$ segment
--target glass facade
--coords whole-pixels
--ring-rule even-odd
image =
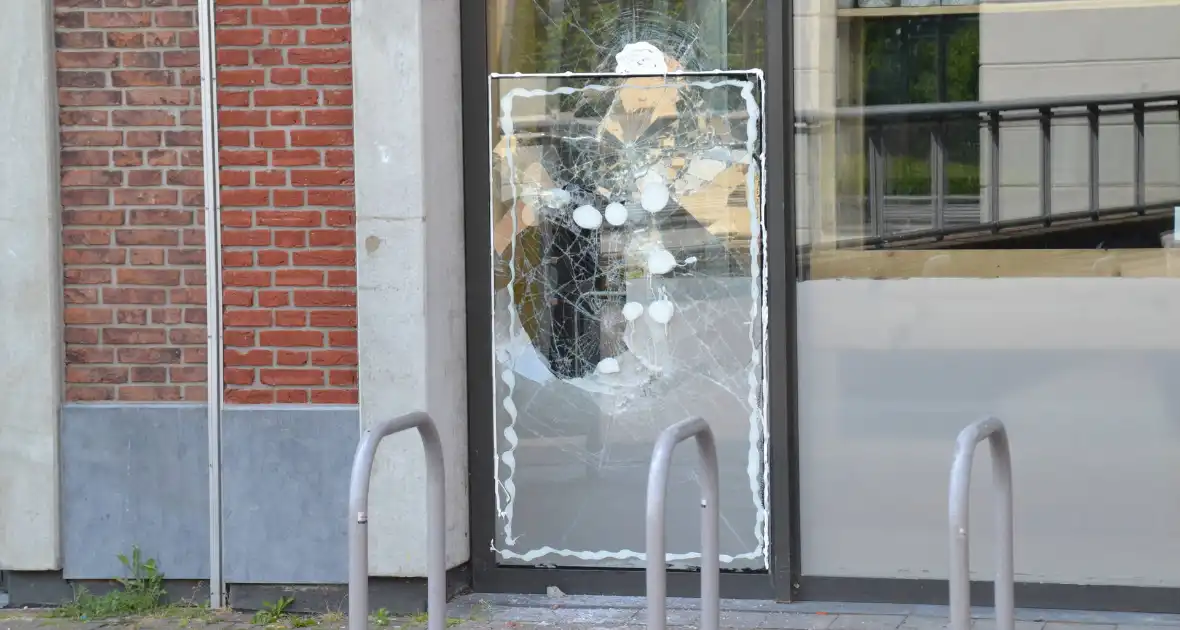
[[[946,579],[946,487],[955,436],[963,427],[989,414],[1008,425],[1015,468],[1018,582],[1180,587],[1180,570],[1166,560],[1180,550],[1180,506],[1170,480],[1180,477],[1179,392],[1166,377],[1180,368],[1172,322],[1180,321],[1180,257],[1173,238],[1180,221],[1180,47],[1168,29],[1180,20],[1180,5],[1103,0],[798,0],[782,5],[742,0],[499,0],[488,3],[491,320],[495,413],[496,564],[610,568],[643,566],[642,502],[652,442],[660,429],[688,415],[705,415],[721,439],[722,569],[765,570],[771,546],[798,546],[784,574],[799,578]],[[798,525],[787,540],[769,540],[771,481],[767,439],[789,432],[797,467]],[[690,448],[677,455],[669,511],[669,563],[695,567],[697,494]],[[786,336],[769,330],[767,253],[780,245],[796,257]],[[793,335],[794,414],[768,408],[767,360],[767,351]],[[793,125],[792,174],[764,167],[766,118]],[[792,230],[767,232],[765,217],[780,218],[764,190],[776,178],[790,178]],[[757,71],[780,43],[775,13],[789,6],[791,66],[774,76]],[[976,578],[990,574],[991,518],[975,510]],[[776,81],[790,84],[790,112],[761,96]],[[783,598],[794,592],[775,576],[774,591]],[[988,479],[988,463],[981,460],[975,478]]]
[[[1174,411],[1180,394],[1166,376],[1180,369],[1173,323],[1180,318],[1180,264],[1170,249],[1180,207],[1180,43],[1163,33],[1180,19],[1180,7],[1111,1],[953,3],[949,2],[796,2],[798,328],[801,573],[806,577],[945,578],[946,481],[954,437],[962,427],[987,414],[1007,423],[1015,462],[1017,581],[1152,586],[1180,586],[1180,571],[1167,559],[1180,550],[1180,507],[1172,481],[1180,472],[1180,435]],[[982,508],[976,517],[977,577],[990,574],[991,516]],[[988,493],[986,463],[977,471],[977,493]]]

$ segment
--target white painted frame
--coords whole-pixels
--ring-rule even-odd
[[[761,349],[759,362],[761,402],[751,413],[751,425],[758,425],[765,439],[769,436],[768,328],[769,252],[766,224],[767,184],[763,166],[766,161],[766,80],[761,69],[737,69],[733,70],[683,71],[660,73],[608,72],[524,73],[488,73],[488,112],[493,111],[494,86],[497,80],[531,78],[562,80],[572,78],[598,79],[654,77],[659,78],[680,77],[705,79],[719,77],[728,79],[711,88],[726,84],[741,87],[734,77],[747,76],[758,94],[756,127],[761,144],[757,153],[753,149],[753,139],[749,140],[753,165],[748,176],[752,182],[756,173],[760,175],[757,204],[750,198],[753,234],[757,234],[759,247],[750,254],[761,259],[751,268],[759,271],[750,280],[760,291],[760,302],[755,303],[761,323]],[[728,563],[740,558],[762,559],[764,568],[770,568],[770,467],[768,447],[764,447],[761,457],[761,479],[750,471],[752,489],[756,498],[760,498],[755,525],[758,544],[754,550],[734,556],[722,555],[721,560]],[[493,426],[493,470],[496,492],[496,517],[507,522],[506,535],[511,536],[515,494],[512,479],[515,466],[510,464],[508,477],[502,479],[499,471],[502,458],[500,450],[501,434],[513,441],[512,425],[515,421],[514,412],[508,411],[513,420],[504,430]],[[493,538],[492,551],[500,557],[531,561],[547,556],[572,557],[584,560],[605,559],[646,561],[646,553],[627,549],[592,551],[557,549],[546,546],[519,553],[498,547]],[[551,90],[511,90],[500,97],[507,102],[515,96],[539,96],[578,91],[604,91],[615,87],[590,84],[579,88],[562,87]],[[668,561],[700,558],[698,551],[678,554],[665,554]],[[488,146],[494,146],[493,130],[500,121],[493,119],[488,123]],[[488,173],[494,172],[494,153],[488,152]],[[494,181],[489,177],[489,199],[495,200]],[[497,312],[492,308],[489,324],[494,330]],[[488,276],[489,290],[494,294],[494,276]],[[690,82],[691,86],[706,87],[705,82]],[[501,487],[509,495],[506,501],[501,498]],[[513,389],[510,385],[506,400],[511,401]],[[497,375],[498,367],[493,359],[492,373]],[[747,195],[754,197],[754,187],[750,186]],[[751,451],[758,445],[751,439]],[[504,401],[494,401],[498,409]]]

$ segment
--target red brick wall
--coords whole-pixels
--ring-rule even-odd
[[[206,400],[205,289],[198,53],[195,0],[56,0],[55,10],[61,137],[62,230],[65,293],[66,397],[69,401],[200,401]]]
[[[351,66],[348,0],[217,0],[217,22],[224,299],[226,403],[357,403],[356,301]]]

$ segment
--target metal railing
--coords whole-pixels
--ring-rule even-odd
[[[694,437],[700,459],[700,483],[702,491],[701,549],[701,619],[699,627],[703,630],[718,630],[720,621],[719,481],[719,468],[714,436],[707,422],[698,416],[671,425],[661,433],[654,448],[649,473],[646,504],[646,577],[648,630],[663,630],[667,624],[666,609],[665,503],[670,462],[673,451],[679,443]]]
[[[966,427],[959,434],[951,473],[949,494],[950,566],[950,630],[970,630],[971,619],[969,525],[969,495],[973,455],[977,444],[985,439],[989,441],[995,490],[997,548],[994,605],[996,620],[996,630],[1014,630],[1014,583],[1013,500],[1011,460],[1007,433],[1002,421],[989,417]]]
[[[805,134],[814,127],[834,122],[838,128],[849,124],[865,128],[868,180],[864,197],[868,210],[866,237],[838,239],[838,247],[884,248],[901,241],[927,239],[940,240],[948,236],[974,232],[995,233],[1014,228],[1048,226],[1071,221],[1097,221],[1117,215],[1142,215],[1164,211],[1171,212],[1180,199],[1147,202],[1145,132],[1147,113],[1178,112],[1176,124],[1180,124],[1180,92],[1096,97],[894,105],[840,108],[833,114],[800,113],[795,127]],[[884,131],[893,125],[920,123],[930,125],[930,228],[889,234],[886,224],[888,151]],[[985,193],[987,209],[980,208],[978,223],[948,225],[949,192],[947,175],[948,155],[948,127],[954,123],[968,124],[973,122],[985,131],[988,163],[980,165],[980,172],[988,175],[980,193]],[[1004,122],[1036,122],[1039,129],[1038,206],[1035,216],[1001,219],[1001,131]],[[1072,119],[1086,119],[1088,127],[1088,202],[1085,210],[1053,212],[1053,122]],[[1130,115],[1133,131],[1132,166],[1133,203],[1103,207],[1100,198],[1100,144],[1101,118]]]
[[[417,428],[425,450],[427,470],[427,484],[428,630],[443,630],[446,626],[446,569],[445,546],[446,525],[445,502],[445,470],[441,440],[435,423],[425,412],[415,412],[378,423],[364,433],[358,445],[352,466],[349,500],[349,583],[348,587],[349,613],[348,630],[367,630],[369,613],[368,600],[369,563],[368,558],[368,495],[375,453],[381,440],[396,433],[413,428]]]

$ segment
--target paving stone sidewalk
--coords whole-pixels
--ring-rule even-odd
[[[599,597],[558,597],[478,594],[464,596],[452,602],[447,613],[450,630],[505,630],[561,629],[577,630],[643,628],[646,624],[643,598]],[[728,600],[723,603],[721,628],[740,630],[946,630],[947,622],[946,607],[838,604],[789,604]],[[304,628],[315,630],[347,630],[347,620],[340,614],[299,616],[293,614],[269,625],[253,623],[251,613],[171,610],[164,616],[97,621],[78,621],[55,618],[46,610],[7,610],[0,610],[0,630],[100,630],[276,630]],[[1019,610],[1016,630],[1180,630],[1180,616],[1119,613]],[[671,599],[668,605],[668,627],[695,628],[699,619],[695,601]],[[370,630],[426,630],[425,616],[370,620]],[[994,630],[989,610],[979,609],[972,630]]]

